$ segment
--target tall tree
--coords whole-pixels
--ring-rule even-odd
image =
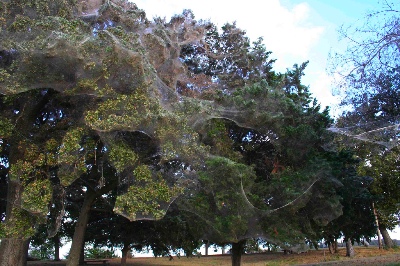
[[[399,169],[399,152],[397,147],[388,152],[378,155],[374,155],[368,156],[369,163],[361,165],[359,169],[360,173],[370,176],[374,179],[371,189],[371,193],[375,195],[375,205],[378,213],[379,227],[381,233],[382,233],[385,245],[388,249],[393,247],[393,242],[387,230],[393,230],[399,223],[398,216],[400,212],[399,204],[400,200],[400,195],[398,189],[400,184]]]
[[[400,211],[394,202],[398,201],[398,195],[392,192],[392,185],[397,183],[396,157],[399,141],[398,134],[399,114],[399,65],[400,51],[399,47],[400,41],[398,29],[399,25],[398,4],[390,1],[382,1],[379,9],[369,12],[363,19],[347,28],[343,28],[341,32],[343,37],[350,42],[345,53],[335,55],[332,59],[332,71],[341,74],[343,83],[346,88],[347,95],[342,103],[350,107],[337,122],[338,132],[345,134],[343,139],[350,145],[357,150],[358,155],[364,160],[359,170],[361,174],[371,176],[374,180],[370,191],[375,195],[377,212],[382,223],[379,227],[385,232],[388,247],[391,241],[386,229],[393,227],[393,217]]]

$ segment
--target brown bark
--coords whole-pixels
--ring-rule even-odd
[[[60,239],[58,235],[57,235],[53,237],[53,240],[55,249],[54,260],[56,261],[60,261]]]
[[[67,262],[67,266],[76,266],[84,263],[84,259],[83,253],[84,245],[84,240],[87,224],[89,220],[90,210],[92,205],[98,196],[102,195],[106,193],[112,189],[116,184],[117,180],[114,180],[99,190],[95,191],[90,188],[87,189],[84,200],[77,223],[75,229],[72,241],[69,257]]]
[[[334,252],[333,243],[329,242],[331,243],[328,243],[328,248],[330,253],[333,254],[334,254]]]
[[[339,253],[338,252],[338,243],[336,237],[334,240],[329,242],[328,244],[328,248],[331,254]]]
[[[128,255],[131,250],[131,247],[129,243],[127,245],[125,242],[124,246],[121,251],[122,252],[121,265],[122,266],[126,266],[127,259]]]
[[[86,229],[87,224],[89,220],[90,209],[97,195],[92,189],[88,189],[86,192],[83,204],[80,211],[80,214],[77,221],[72,241],[69,257],[67,262],[67,266],[76,266],[80,264],[81,250],[84,244],[84,240]]]
[[[27,265],[27,256],[29,244],[29,239],[25,238],[22,236],[11,236],[1,240],[0,247],[0,266],[23,266]],[[5,222],[9,222],[9,226],[16,230],[16,229],[21,232],[29,228],[24,227],[20,228],[13,228],[17,226],[11,221],[13,220],[15,211],[14,208],[18,208],[21,203],[21,193],[22,188],[19,182],[14,182],[9,180],[7,199],[6,220]],[[16,219],[18,223],[18,218],[16,218]]]
[[[354,247],[353,246],[351,242],[351,240],[349,237],[346,242],[346,256],[349,257],[354,257],[355,255]]]
[[[334,253],[338,253],[339,252],[338,249],[338,242],[336,238],[333,244],[334,246]]]
[[[241,259],[244,248],[246,241],[244,240],[242,240],[237,243],[232,243],[231,257],[232,265],[233,266],[241,266]]]
[[[205,256],[208,256],[209,243],[208,239],[205,244]]]
[[[393,241],[390,236],[386,228],[381,225],[380,227],[380,231],[383,237],[384,243],[386,248],[393,248]]]
[[[32,229],[32,221],[25,223],[18,224],[20,221],[24,222],[23,219],[29,219],[27,212],[25,217],[21,217],[21,213],[17,213],[21,211],[21,199],[23,188],[19,176],[13,176],[9,173],[8,180],[7,197],[6,216],[5,221],[14,232],[1,241],[0,246],[0,266],[20,266],[27,265],[27,259],[29,244],[29,237],[23,233],[27,230]],[[38,112],[48,101],[45,96],[38,102],[34,100],[26,100],[23,104],[19,116],[15,121],[14,132],[25,132],[31,128]],[[25,147],[19,142],[26,139],[24,138],[22,133],[17,135],[13,136],[10,146],[9,162],[10,166],[14,164],[20,160],[24,160]]]
[[[29,240],[27,239],[7,238],[9,239],[2,239],[1,243],[0,254],[0,266],[27,266],[27,257],[29,244]]]
[[[81,247],[79,261],[79,265],[83,265],[85,264],[84,261],[85,258],[84,255],[85,242],[83,240]]]
[[[382,243],[381,234],[379,228],[380,227],[379,224],[378,217],[376,209],[374,205],[374,203],[372,203],[373,210],[375,218],[375,222],[377,227],[378,243],[379,249],[383,248],[382,247]]]

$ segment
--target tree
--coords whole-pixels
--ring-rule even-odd
[[[49,238],[48,231],[48,227],[42,223],[38,228],[35,235],[30,239],[30,243],[29,252],[31,257],[48,260],[51,259],[56,261],[60,261],[60,249],[62,246],[62,238],[63,238],[61,230],[57,232],[55,236]]]
[[[177,197],[184,210],[202,214],[216,225],[215,232],[221,242],[230,242],[234,246],[233,265],[240,265],[240,256],[244,241],[260,231],[283,244],[300,241],[303,236],[299,226],[300,216],[296,211],[310,201],[314,184],[328,180],[325,170],[315,156],[319,154],[323,131],[330,122],[327,109],[322,112],[300,81],[306,63],[283,75],[272,72],[268,53],[258,40],[251,49],[245,33],[233,24],[224,25],[222,36],[206,22],[194,20],[194,15],[187,11],[168,22],[157,18],[153,23],[147,20],[143,11],[127,1],[74,1],[59,0],[36,2],[0,1],[1,24],[0,41],[1,54],[0,91],[6,107],[1,109],[2,137],[7,144],[8,185],[6,221],[0,225],[8,229],[0,247],[0,265],[23,265],[27,239],[35,232],[33,225],[44,222],[49,203],[77,183],[82,192],[83,199],[76,225],[68,265],[77,265],[80,261],[89,214],[97,200],[110,198],[114,212],[133,221],[143,219],[160,220]],[[198,97],[175,93],[180,81],[193,86],[196,75],[203,75],[212,90]],[[187,58],[181,62],[183,48],[197,43],[212,47],[211,53],[199,53],[201,66],[198,74],[184,64],[197,49],[188,50]],[[264,163],[247,155],[255,150],[264,156]],[[282,225],[285,217],[298,217],[293,222]],[[109,197],[111,189],[116,191],[117,197]],[[250,164],[251,160],[258,163],[257,170]],[[319,220],[329,221],[330,215]],[[218,179],[219,170],[225,174]],[[269,173],[265,177],[256,173]],[[223,53],[219,59],[215,53]]]
[[[370,163],[368,164],[361,165],[359,171],[363,174],[371,176],[374,180],[371,189],[371,193],[375,195],[375,205],[378,213],[379,225],[379,229],[383,236],[386,248],[393,248],[393,242],[387,230],[393,230],[398,223],[399,222],[397,217],[400,211],[398,204],[400,200],[400,196],[397,188],[400,184],[400,180],[398,172],[398,148],[396,147],[389,152],[379,155],[374,155],[367,157]]]
[[[399,19],[398,15],[399,7],[397,3],[385,0],[381,2],[381,8],[377,10],[369,12],[364,18],[351,25],[346,27],[342,27],[340,31],[341,37],[349,43],[345,52],[341,54],[337,53],[333,54],[331,58],[331,72],[339,74],[343,78],[346,83],[348,88],[353,88],[357,90],[369,91],[369,85],[373,83],[376,77],[398,67],[400,50],[399,47],[399,35],[398,31]]]
[[[233,246],[232,265],[240,265],[240,258],[246,239],[262,235],[269,241],[283,246],[304,241],[305,231],[301,226],[306,219],[301,219],[303,213],[298,211],[310,203],[317,185],[329,183],[329,168],[324,169],[326,165],[315,157],[321,157],[321,134],[330,121],[327,112],[320,113],[318,105],[310,106],[304,103],[310,103],[309,94],[291,95],[298,93],[297,87],[287,90],[278,87],[273,89],[267,86],[265,82],[260,82],[226,95],[218,95],[218,101],[225,106],[239,106],[245,110],[250,106],[256,110],[260,106],[268,110],[268,114],[281,114],[272,118],[268,115],[257,117],[264,128],[264,134],[256,130],[242,127],[230,121],[216,118],[209,121],[201,131],[203,142],[211,147],[211,151],[214,155],[206,164],[206,169],[201,172],[196,195],[191,189],[181,203],[182,208],[197,215],[207,226],[205,239],[222,244],[228,243]],[[309,220],[313,219],[321,225],[337,217],[341,212],[331,211],[341,204],[327,204],[328,200],[338,202],[336,195],[325,198],[320,197],[318,204],[309,204]],[[254,99],[263,99],[262,104]],[[203,228],[197,224],[196,228]],[[320,210],[325,208],[326,212]]]
[[[379,225],[386,237],[388,246],[391,247],[391,240],[385,227],[392,228],[395,222],[393,218],[399,211],[397,204],[398,200],[397,193],[392,193],[392,183],[396,184],[396,155],[399,142],[398,134],[399,100],[399,60],[400,56],[398,27],[399,23],[398,10],[398,5],[389,1],[383,1],[380,9],[369,13],[359,24],[355,24],[341,31],[343,37],[350,42],[344,54],[334,56],[332,62],[332,71],[341,74],[343,81],[342,85],[346,86],[347,96],[342,103],[351,107],[337,121],[338,132],[346,135],[342,138],[356,150],[358,154],[364,161],[359,168],[360,174],[371,176],[374,180],[370,191],[374,196],[379,219]],[[382,202],[379,198],[384,199],[388,204]]]
[[[104,28],[105,24],[91,24],[93,17],[81,15],[102,7],[103,17],[114,17],[116,11],[123,12],[130,21],[126,23],[130,28],[141,23],[143,31],[145,24],[142,12],[130,4],[108,2],[101,6],[93,0],[88,6],[82,1],[75,3],[63,1],[30,4],[2,1],[0,10],[4,19],[2,23],[1,91],[3,100],[10,102],[10,107],[2,112],[2,136],[9,146],[8,203],[6,221],[2,225],[21,235],[6,235],[1,244],[2,254],[8,257],[1,256],[2,265],[24,265],[25,239],[33,233],[36,216],[28,213],[47,213],[46,207],[51,198],[51,193],[49,181],[53,177],[66,187],[87,172],[96,172],[92,164],[85,164],[87,158],[96,158],[96,144],[85,142],[85,136],[96,136],[94,129],[102,132],[100,137],[105,145],[113,165],[120,174],[131,164],[138,166],[134,152],[128,151],[122,140],[113,142],[117,130],[124,127],[132,132],[144,130],[145,124],[156,118],[151,115],[139,118],[136,122],[125,121],[129,126],[118,125],[117,119],[108,120],[113,126],[94,120],[100,116],[110,116],[104,112],[121,108],[142,114],[146,110],[155,114],[166,123],[173,120],[172,116],[159,113],[160,103],[150,104],[139,92],[127,99],[123,94],[144,84],[143,59],[136,50],[138,43],[133,41],[134,35],[120,35],[123,31],[121,27],[112,27],[112,33]],[[160,149],[160,159],[168,160],[167,156],[173,156],[177,149],[169,150],[171,137],[166,127],[158,129],[150,125],[148,133],[152,137],[156,131],[163,145]],[[54,98],[62,107],[54,107],[55,111],[41,113],[42,108],[53,102]],[[158,211],[156,217],[162,216],[161,205],[153,205],[145,210],[148,214]],[[158,186],[160,195],[164,193],[164,199],[178,190],[170,193],[166,185]],[[146,36],[144,41],[163,44],[163,40],[156,38],[151,34]],[[94,108],[100,98],[105,105],[96,112]],[[148,95],[161,90],[154,82]],[[87,206],[92,200],[93,196],[89,187]],[[120,117],[135,119],[133,114],[126,114]],[[107,97],[116,93],[122,94],[114,99]],[[142,108],[136,110],[134,97]],[[125,40],[123,45],[120,41],[115,42],[117,37]],[[148,65],[146,69],[155,77],[154,73]],[[23,217],[28,217],[23,229]],[[99,51],[103,51],[100,58],[96,56]],[[142,204],[142,199],[137,199],[136,203]],[[113,67],[118,67],[119,71],[112,71]],[[148,171],[142,167],[148,179]],[[19,134],[30,130],[28,135]],[[168,81],[167,72],[163,80]],[[51,34],[55,32],[61,33],[57,36]],[[129,106],[122,102],[132,102]],[[143,185],[152,180],[144,180]],[[169,127],[176,132],[174,125]],[[42,175],[34,176],[35,171]],[[128,16],[127,8],[132,11]],[[35,36],[35,42],[29,36]],[[52,160],[43,162],[43,158]],[[71,256],[72,261],[78,256]],[[101,37],[96,33],[99,29]],[[168,57],[165,61],[172,62]],[[136,47],[132,49],[123,46]],[[111,24],[117,22],[110,20]],[[24,204],[30,204],[27,208]]]
[[[206,25],[206,31],[204,39],[200,42],[184,45],[181,50],[180,58],[184,63],[188,70],[188,75],[184,78],[178,79],[178,91],[184,94],[190,94],[202,92],[201,97],[207,98],[208,93],[215,93],[215,90],[233,91],[246,85],[250,85],[263,80],[267,81],[270,86],[274,86],[280,82],[282,78],[281,74],[276,73],[272,70],[273,64],[276,60],[269,58],[272,52],[267,51],[262,38],[260,38],[251,45],[245,31],[237,27],[235,23],[226,23],[222,28],[220,33],[218,28],[209,21]]]
[[[354,252],[351,245],[356,241],[360,243],[363,238],[369,239],[376,234],[376,227],[372,204],[374,200],[374,196],[370,193],[370,189],[373,179],[368,176],[360,176],[357,172],[357,167],[360,162],[352,151],[347,150],[343,150],[336,154],[328,154],[336,177],[343,185],[337,188],[343,207],[343,215],[329,223],[329,225],[325,228],[323,237],[327,240],[328,244],[335,244],[338,237],[343,236],[346,243],[347,251],[346,256],[354,256]]]
[[[52,152],[57,144],[56,138],[63,134],[65,126],[60,121],[59,117],[66,114],[61,106],[55,110],[53,104],[58,101],[51,90],[35,90],[12,97],[2,97],[3,108],[2,116],[7,126],[2,129],[8,131],[7,135],[3,134],[3,139],[7,144],[7,175],[8,187],[6,221],[2,225],[7,238],[1,242],[2,255],[16,253],[16,257],[10,255],[1,259],[2,263],[16,264],[24,263],[24,255],[27,251],[27,237],[34,233],[34,228],[38,222],[42,221],[47,213],[47,205],[51,198],[52,185],[51,181],[54,177],[54,159]],[[21,260],[19,262],[15,261],[16,258]],[[79,110],[78,106],[75,110]]]

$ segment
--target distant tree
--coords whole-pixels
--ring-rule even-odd
[[[55,236],[49,237],[48,230],[46,224],[40,224],[34,236],[31,237],[29,251],[31,256],[43,259],[51,259],[56,261],[60,261],[60,250],[63,245],[62,241],[64,237],[64,231],[61,227]]]
[[[360,22],[341,29],[342,37],[350,42],[345,53],[332,55],[332,73],[340,74],[342,82],[338,84],[347,90],[343,103],[348,107],[336,124],[338,131],[343,134],[343,143],[355,149],[362,162],[359,168],[359,174],[369,176],[374,179],[371,188],[371,192],[375,197],[375,206],[378,214],[379,226],[386,239],[388,248],[392,245],[390,237],[386,228],[392,228],[396,222],[395,216],[399,213],[398,200],[398,195],[392,188],[396,184],[397,162],[396,156],[399,143],[398,130],[400,110],[399,102],[400,98],[399,90],[400,38],[398,30],[400,21],[398,16],[399,8],[397,3],[389,1],[382,1],[379,9],[369,12]]]
[[[216,25],[209,22],[206,27],[205,37],[201,42],[184,45],[181,50],[180,56],[188,70],[188,75],[178,81],[177,88],[178,92],[185,94],[198,94],[205,91],[201,97],[207,98],[208,93],[215,93],[215,89],[220,89],[228,91],[233,91],[246,85],[250,85],[263,80],[266,80],[270,86],[274,86],[281,81],[283,76],[272,70],[273,64],[276,60],[270,58],[271,52],[267,51],[262,38],[260,38],[251,44],[249,39],[246,35],[245,31],[237,27],[235,23],[226,23],[222,28],[220,32]]]
[[[375,197],[375,205],[378,213],[379,227],[381,233],[382,233],[385,245],[388,248],[392,248],[394,244],[387,230],[393,230],[399,223],[398,216],[400,212],[399,201],[400,203],[400,194],[397,188],[400,186],[399,169],[399,151],[397,147],[389,151],[379,155],[374,155],[368,156],[368,163],[361,165],[359,169],[359,172],[366,175],[371,176],[374,180],[371,187],[371,192]]]
[[[341,38],[348,42],[347,50],[343,53],[336,53],[331,55],[331,69],[332,73],[337,73],[342,79],[347,89],[352,88],[352,93],[363,92],[368,92],[370,86],[379,75],[384,74],[396,68],[400,65],[399,59],[400,51],[399,47],[400,37],[398,30],[399,20],[398,11],[399,13],[399,4],[395,2],[385,0],[380,2],[380,7],[376,10],[368,12],[366,16],[355,23],[348,26],[343,26],[340,30]]]

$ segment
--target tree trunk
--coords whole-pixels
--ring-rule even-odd
[[[328,249],[331,255],[332,254],[333,256],[334,252],[333,243],[331,242],[329,242],[328,245]]]
[[[18,266],[27,265],[27,260],[29,244],[29,236],[26,231],[31,229],[35,224],[36,220],[29,212],[22,209],[21,206],[21,199],[23,188],[20,177],[9,173],[8,178],[7,198],[6,215],[5,222],[8,228],[6,234],[9,234],[0,242],[0,266]],[[24,102],[22,109],[19,113],[19,117],[15,122],[13,132],[28,132],[27,130],[32,127],[36,117],[36,115],[49,100],[45,97],[38,101],[33,100]],[[9,162],[10,167],[20,160],[25,160],[25,146],[21,144],[21,140],[26,140],[23,134],[13,135],[10,145]],[[24,119],[18,119],[22,117]]]
[[[382,243],[381,234],[379,228],[380,227],[379,224],[378,217],[376,209],[374,205],[374,203],[372,203],[373,210],[375,218],[375,222],[377,227],[378,243],[379,249],[383,248],[382,247]]]
[[[1,240],[0,255],[0,266],[27,266],[27,259],[29,243],[29,240],[23,239],[10,238]]]
[[[130,244],[124,244],[124,246],[122,250],[121,249],[122,255],[121,262],[121,266],[126,266],[127,259],[128,255],[131,250],[131,248]]]
[[[386,228],[381,225],[380,227],[380,231],[382,234],[384,242],[386,248],[393,248],[393,242]]]
[[[205,244],[205,256],[208,256],[209,243],[208,239]]]
[[[240,266],[241,264],[241,258],[244,248],[246,241],[244,240],[242,240],[237,243],[232,243],[231,258],[232,262],[232,266]]]
[[[314,241],[312,241],[312,246],[313,244],[314,249],[318,251],[319,249],[318,242]]]
[[[76,266],[84,263],[84,240],[87,224],[89,220],[90,210],[93,203],[97,197],[111,190],[116,184],[117,180],[113,181],[99,190],[95,191],[90,188],[87,189],[84,200],[77,223],[75,229],[72,241],[69,257],[66,266]]]
[[[338,242],[336,238],[335,239],[335,240],[333,244],[334,246],[334,253],[338,253]]]
[[[84,265],[85,255],[84,250],[85,252],[85,241],[83,241],[82,244],[80,252],[79,263],[79,265]]]
[[[19,216],[23,215],[20,208],[22,188],[20,183],[9,180],[7,191],[7,195],[6,218],[5,223],[16,233],[10,233],[10,235],[1,240],[0,247],[0,266],[23,266],[27,265],[27,257],[29,245],[29,241],[23,233],[26,230],[30,229],[33,225],[21,220],[29,218],[25,216],[21,217]],[[27,212],[25,215],[29,215]],[[17,223],[23,221],[19,224]]]
[[[67,263],[67,266],[78,266],[81,262],[80,257],[81,259],[81,254],[82,248],[84,244],[84,240],[86,229],[87,224],[89,219],[90,210],[93,203],[97,195],[95,191],[88,189],[86,192],[83,204],[80,211],[80,214],[77,221],[72,241],[70,252]]]
[[[9,172],[8,177],[7,199],[6,214],[5,222],[8,228],[6,234],[9,234],[1,241],[0,248],[0,266],[18,266],[27,264],[26,260],[28,255],[29,241],[30,233],[32,233],[32,227],[36,224],[37,218],[27,211],[21,208],[21,198],[23,190],[23,186],[20,177]],[[45,105],[50,100],[46,97],[42,97],[39,101],[34,100],[24,101],[18,114],[19,117],[15,120],[13,132],[23,132],[27,133],[34,124],[38,113]],[[9,149],[9,160],[8,162],[11,167],[20,161],[26,161],[25,153],[27,148],[23,142],[28,139],[23,134],[19,133],[14,135],[10,138]]]
[[[56,261],[60,261],[60,239],[58,235],[57,233],[57,235],[53,237],[54,246],[55,250],[54,259]]]
[[[348,238],[346,242],[346,256],[349,257],[353,257],[355,256],[355,252],[350,238]]]

